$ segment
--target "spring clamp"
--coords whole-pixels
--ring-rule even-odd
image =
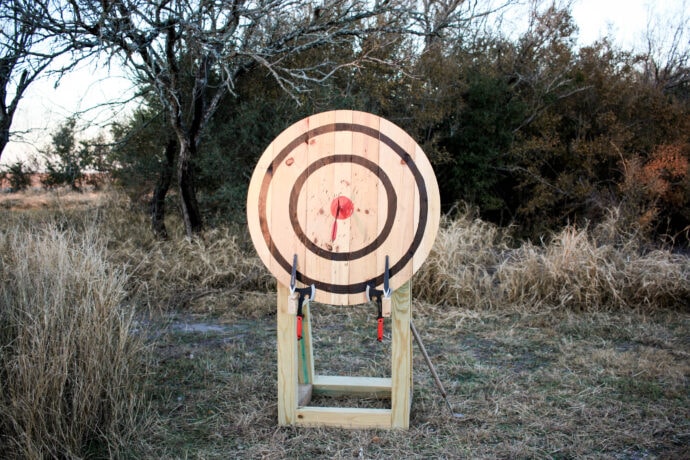
[[[390,276],[389,269],[389,257],[385,256],[385,266],[384,275],[383,290],[377,290],[372,282],[366,286],[366,295],[367,301],[371,302],[374,298],[376,301],[378,313],[377,320],[377,339],[380,343],[383,339],[384,321],[384,317],[391,317],[391,296],[392,292],[389,285]]]
[[[291,274],[290,287],[290,295],[288,301],[288,313],[296,314],[297,324],[297,339],[302,340],[302,327],[304,315],[303,312],[303,306],[305,302],[308,302],[315,297],[315,284],[304,288],[297,288],[296,285],[297,259],[297,254],[294,254]]]

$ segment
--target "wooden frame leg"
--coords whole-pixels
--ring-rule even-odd
[[[298,351],[298,383],[304,385],[311,385],[314,381],[314,368],[312,342],[310,305],[307,301],[303,306],[302,339],[298,341],[297,347]]]
[[[289,288],[277,282],[277,373],[278,395],[278,425],[292,425],[296,420],[296,412],[298,400],[298,363],[296,329],[296,316],[288,311],[288,298],[290,294]]]
[[[407,429],[409,425],[411,402],[412,376],[412,354],[411,349],[412,345],[410,324],[411,318],[411,292],[410,282],[407,282],[393,293],[392,300],[391,328],[392,332],[391,359],[391,428]]]

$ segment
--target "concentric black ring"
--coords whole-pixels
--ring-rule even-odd
[[[428,218],[428,193],[424,179],[409,153],[390,138],[379,131],[367,126],[351,123],[334,123],[315,128],[304,133],[294,139],[279,152],[265,171],[259,192],[259,222],[263,237],[267,247],[277,263],[289,274],[292,270],[292,265],[280,252],[277,247],[273,244],[266,214],[266,207],[268,191],[275,171],[279,168],[285,158],[301,143],[308,143],[310,139],[327,133],[343,131],[348,132],[357,132],[375,138],[389,147],[397,154],[410,170],[415,180],[419,194],[420,205],[418,225],[412,242],[401,258],[388,269],[391,278],[402,269],[412,258],[423,238]],[[297,280],[306,285],[314,285],[316,289],[335,294],[355,294],[364,292],[369,284],[380,285],[383,281],[384,274],[382,273],[371,279],[357,283],[345,284],[334,284],[316,280],[297,270],[296,275]]]
[[[289,209],[290,222],[301,243],[311,252],[323,258],[335,261],[349,261],[358,259],[376,250],[386,239],[392,230],[395,219],[395,211],[397,207],[397,195],[387,174],[374,162],[366,158],[355,155],[332,155],[320,159],[309,165],[296,179],[290,194]],[[297,204],[300,192],[308,177],[322,167],[335,163],[351,163],[360,165],[369,170],[380,179],[386,192],[388,203],[388,210],[385,222],[380,234],[368,245],[355,251],[343,252],[335,252],[326,250],[313,243],[304,232],[297,217]]]

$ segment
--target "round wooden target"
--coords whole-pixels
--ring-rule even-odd
[[[367,284],[382,290],[387,256],[389,263],[390,287],[394,290],[411,278],[429,254],[439,226],[440,204],[438,185],[430,163],[421,149],[409,135],[392,123],[375,115],[354,111],[330,111],[305,118],[286,129],[270,144],[258,161],[249,186],[247,202],[247,215],[250,234],[260,258],[280,283],[289,286],[294,255],[297,255],[296,279],[300,287],[314,285],[316,289],[316,301],[336,305],[365,304]]]

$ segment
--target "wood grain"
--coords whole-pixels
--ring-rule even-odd
[[[324,426],[361,429],[386,428],[390,428],[391,411],[387,409],[345,408],[319,407],[304,407],[296,410],[298,425],[306,426]]]
[[[392,302],[392,314],[391,319],[392,327],[391,362],[391,385],[392,389],[391,398],[391,428],[408,428],[411,403],[412,377],[412,354],[411,350],[412,344],[410,323],[411,317],[411,300],[410,283],[407,282],[393,293]]]
[[[314,394],[324,395],[333,397],[355,395],[388,399],[391,397],[391,378],[347,376],[330,376],[316,375],[314,378],[313,390]]]
[[[312,341],[312,336],[311,317],[310,306],[311,302],[304,302],[302,311],[303,315],[302,332],[302,340],[298,340],[298,349],[299,353],[298,358],[298,367],[299,371],[298,376],[298,383],[303,384],[311,384],[314,380],[314,363]]]
[[[288,313],[288,298],[290,294],[289,288],[278,282],[277,289],[277,372],[278,394],[278,421],[280,425],[292,425],[296,419],[295,412],[298,400],[298,389],[297,385],[298,379],[298,365],[295,315]]]
[[[313,115],[290,126],[272,142],[258,161],[248,190],[247,216],[250,233],[259,256],[279,282],[289,285],[293,256],[298,255],[298,285],[316,284],[316,301],[336,305],[362,304],[366,302],[365,291],[368,284],[382,288],[385,259],[389,257],[391,269],[390,285],[394,289],[403,285],[421,265],[431,249],[440,222],[440,197],[432,167],[422,150],[410,136],[391,122],[371,114],[354,111],[332,111]],[[339,197],[349,200],[351,214],[341,215]]]

